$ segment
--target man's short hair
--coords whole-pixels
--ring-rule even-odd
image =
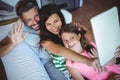
[[[25,12],[26,12],[32,8],[35,7],[39,9],[38,5],[36,1],[37,0],[19,0],[17,4],[16,5],[16,12],[17,16],[21,18],[22,17],[22,13]]]

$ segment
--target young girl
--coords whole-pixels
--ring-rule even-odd
[[[78,29],[75,25],[71,24],[67,24],[66,26],[61,29],[60,34],[65,47],[71,49],[75,51],[80,55],[82,55],[88,57],[88,58],[97,57],[96,50],[95,44],[93,42],[89,42],[84,36],[85,35],[85,31],[81,28],[81,30],[78,30]],[[120,74],[120,66],[117,65],[113,63],[114,64],[107,65],[107,63],[104,67],[108,70],[106,71],[101,72],[103,73],[98,73],[98,71],[94,71],[93,67],[87,65],[83,63],[79,63],[74,61],[68,60],[66,60],[66,65],[67,65],[70,72],[73,78],[73,79],[77,80],[81,80],[84,78],[80,78],[83,76],[79,76],[80,74],[80,73],[88,79],[91,80],[106,80],[108,76],[115,74]]]

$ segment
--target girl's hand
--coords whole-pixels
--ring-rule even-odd
[[[97,50],[95,48],[91,48],[93,49],[90,49],[92,53],[91,55],[89,52],[89,55],[93,58],[97,58],[98,56]]]
[[[120,57],[120,46],[118,46],[115,53],[115,58]]]
[[[23,36],[22,33],[24,27],[24,23],[20,21],[18,22],[14,25],[14,26],[11,31],[11,40],[12,42],[15,46],[19,44],[24,41],[25,38],[27,37],[28,33],[27,31]]]

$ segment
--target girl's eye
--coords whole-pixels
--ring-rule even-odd
[[[75,39],[73,38],[75,37],[71,37],[71,40]]]
[[[66,41],[68,40],[63,40],[64,43],[68,42]]]

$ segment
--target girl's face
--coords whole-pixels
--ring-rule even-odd
[[[63,41],[65,47],[73,50],[79,53],[80,53],[82,48],[80,42],[80,38],[81,36],[74,33],[69,32],[66,32],[62,33],[61,37]]]
[[[49,17],[45,23],[45,25],[47,29],[47,30],[56,35],[58,35],[60,31],[62,24],[60,17],[56,14],[55,13],[53,14]]]

